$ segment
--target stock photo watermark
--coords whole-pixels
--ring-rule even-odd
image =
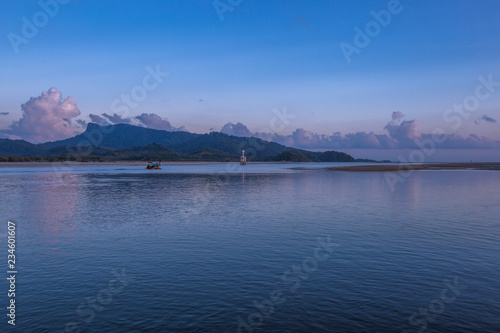
[[[120,97],[113,100],[111,104],[111,111],[121,116],[128,115],[131,109],[137,108],[140,102],[144,101],[147,97],[149,92],[155,90],[164,80],[169,74],[168,72],[164,72],[160,69],[160,65],[156,64],[155,69],[147,65],[145,69],[147,73],[143,78],[140,84],[136,85],[131,89],[129,94],[123,93]]]
[[[447,305],[454,303],[457,299],[468,286],[458,283],[458,277],[454,277],[453,283],[446,279],[444,282],[445,286],[441,291],[439,296],[429,302],[427,306],[419,307],[418,311],[413,312],[408,318],[408,323],[412,326],[418,327],[411,331],[404,330],[400,333],[411,333],[416,332],[421,333],[427,330],[429,325],[437,321],[439,315],[444,313]]]
[[[267,297],[259,301],[254,301],[253,305],[256,309],[245,318],[238,316],[237,321],[238,324],[237,329],[237,333],[250,333],[264,324],[265,319],[270,317],[275,311],[277,307],[285,302],[289,294],[294,293],[300,288],[301,282],[308,279],[310,274],[314,273],[319,267],[320,263],[325,261],[333,254],[334,248],[339,247],[338,243],[332,243],[330,236],[322,238],[318,236],[317,241],[317,245],[313,252],[313,256],[303,259],[301,263],[293,265],[281,275],[281,282],[283,285],[271,291]]]
[[[368,22],[364,25],[364,29],[361,29],[358,25],[353,28],[355,34],[353,38],[352,44],[345,42],[341,42],[339,46],[348,64],[352,63],[352,56],[355,54],[359,55],[363,49],[369,46],[373,39],[380,35],[382,29],[388,27],[392,20],[393,16],[400,14],[404,9],[399,0],[389,0],[386,5],[386,9],[382,9],[378,11],[373,10],[369,12],[373,19]]]
[[[8,246],[7,255],[7,272],[8,290],[7,295],[9,299],[7,308],[7,312],[8,324],[15,326],[16,316],[16,276],[18,272],[16,266],[16,223],[12,221],[7,221],[7,242]]]
[[[262,128],[257,132],[263,133],[267,133],[271,135],[275,135],[281,132],[290,124],[290,120],[296,118],[296,115],[287,113],[287,108],[286,106],[281,110],[274,108],[272,111],[273,115],[268,123],[269,127]],[[261,151],[265,148],[257,142],[257,138],[253,137],[249,137],[247,140],[239,145],[239,150],[245,149],[249,157],[256,157],[259,151]],[[231,169],[231,167],[236,168],[236,169],[242,167],[239,165],[229,165],[228,168]]]
[[[218,16],[221,21],[224,21],[224,14],[227,12],[231,12],[244,1],[242,0],[214,0],[213,2],[213,6]]]
[[[99,313],[105,310],[105,306],[110,304],[113,300],[115,296],[119,294],[133,281],[133,277],[128,275],[123,267],[120,272],[113,269],[110,273],[115,277],[108,281],[107,287],[98,291],[95,296],[90,297],[86,297],[84,301],[76,308],[75,313],[81,318],[77,321],[73,322],[68,322],[65,326],[65,333],[77,333],[82,332],[82,327],[91,324]]]
[[[113,114],[122,118],[125,118],[129,116],[131,109],[137,108],[148,96],[149,92],[157,89],[164,80],[170,73],[162,71],[159,64],[156,64],[154,68],[149,65],[145,67],[146,74],[142,78],[141,83],[132,87],[129,92],[123,93],[119,97],[112,100],[110,105],[110,109]],[[115,126],[99,126],[84,132],[85,139],[81,141],[77,144],[76,148],[68,146],[66,148],[66,160],[79,162],[83,161],[84,156],[90,155],[94,149],[102,143],[105,135],[114,132]],[[52,164],[53,169],[59,172],[67,170],[70,166],[57,162]]]
[[[60,5],[64,5],[70,2],[70,0],[39,0],[37,3],[41,10],[38,11],[33,14],[30,19],[25,16],[21,18],[22,25],[20,30],[20,34],[12,32],[7,33],[7,37],[14,52],[19,54],[19,46],[23,44],[28,44],[29,41],[38,35],[39,30],[47,25],[51,18],[53,18],[60,12]]]
[[[418,148],[411,151],[407,159],[400,154],[398,158],[400,163],[404,163],[397,172],[386,171],[384,177],[392,193],[395,191],[397,183],[403,183],[416,171],[411,166],[412,163],[422,163],[435,153],[436,149],[448,139],[443,128],[438,127],[433,130],[431,135],[414,140],[415,144]],[[491,73],[487,77],[481,76],[477,78],[479,82],[474,89],[474,93],[467,96],[459,103],[455,103],[451,108],[446,109],[442,116],[445,123],[451,124],[452,130],[457,130],[462,124],[464,120],[469,118],[481,106],[481,102],[483,102],[490,98],[497,91],[500,86],[500,81],[495,81]]]
[[[193,204],[187,209],[182,212],[182,217],[187,218],[193,215],[197,215],[201,213],[203,209],[209,205],[213,197],[218,195],[229,179],[229,175],[241,170],[242,166],[239,164],[227,164],[224,171],[215,172],[211,174],[212,182],[206,184],[203,190],[196,193],[192,199]],[[284,130],[290,124],[290,120],[295,119],[296,115],[288,113],[286,105],[279,111],[276,107],[271,111],[273,115],[268,122],[268,127],[261,128],[258,132],[263,133],[268,133],[272,135],[278,134]],[[247,137],[245,141],[241,142],[237,149],[240,151],[245,150],[247,157],[254,158],[266,147],[258,142],[260,139],[253,137]]]

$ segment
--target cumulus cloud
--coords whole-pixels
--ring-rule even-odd
[[[405,115],[401,112],[392,112],[391,119],[384,128],[388,134],[376,134],[373,132],[361,132],[351,133],[343,135],[337,131],[331,135],[319,134],[301,128],[297,129],[290,135],[280,135],[273,133],[252,132],[244,125],[240,123],[236,125],[230,123],[225,125],[221,131],[228,134],[240,136],[253,136],[264,140],[277,142],[287,146],[306,149],[346,149],[351,148],[374,149],[379,148],[383,149],[402,148],[419,148],[415,141],[428,139],[432,140],[433,136],[432,134],[421,133],[419,129],[419,122],[416,120],[404,120]],[[472,134],[468,136],[463,136],[456,134],[448,134],[445,141],[439,144],[437,148],[469,148],[473,149],[486,148],[495,149],[500,147],[500,142]],[[241,135],[243,131],[246,135]],[[234,130],[235,127],[240,130]],[[248,130],[248,134],[244,129]]]
[[[350,133],[343,135],[337,131],[330,135],[316,133],[299,127],[291,135],[284,135],[268,132],[252,132],[242,123],[227,123],[222,127],[221,132],[232,135],[243,137],[256,137],[264,140],[277,142],[287,146],[308,149],[379,148],[417,148],[416,140],[432,139],[432,135],[427,133],[421,133],[418,120],[405,120],[405,115],[401,112],[397,111],[392,113],[390,120],[384,128],[386,133],[362,132]],[[13,122],[6,130],[0,130],[0,137],[7,137],[13,139],[22,139],[36,143],[59,140],[73,136],[79,133],[81,128],[86,126],[87,122],[77,118],[81,113],[72,97],[62,98],[62,93],[55,88],[51,88],[37,97],[33,97],[21,106],[23,114],[19,120]],[[89,114],[91,121],[102,126],[117,124],[130,124],[154,129],[170,131],[187,131],[184,127],[175,127],[166,119],[154,113],[143,113],[139,116],[125,117],[115,114]],[[446,140],[438,145],[438,148],[463,148],[478,149],[483,148],[500,149],[500,141],[472,134],[465,136],[457,134],[446,134]],[[497,123],[496,119],[486,115],[476,118],[476,125],[480,122]],[[0,115],[9,115],[9,112],[0,112]]]
[[[117,114],[110,115],[106,113],[100,114],[102,115],[90,114],[89,116],[92,122],[97,124],[101,126],[105,126],[119,124],[127,124],[146,127],[148,128],[161,130],[172,131],[187,131],[184,126],[178,127],[174,127],[167,119],[163,118],[156,114],[152,113],[142,113],[141,115],[133,117],[123,117]]]
[[[343,140],[337,140],[341,145],[346,146],[352,148],[366,147],[375,148],[385,148],[384,143],[390,141],[385,135],[377,135],[372,132],[368,133],[364,132],[358,132],[353,134],[347,134]],[[340,136],[339,139],[343,139]]]
[[[420,138],[421,134],[418,128],[419,124],[418,120],[403,120],[404,116],[401,112],[393,112],[392,116],[392,120],[383,129],[387,130],[391,138],[395,139],[400,145],[407,146],[411,146],[414,144],[414,140]]]
[[[62,93],[55,88],[50,88],[48,91],[44,92],[38,97],[31,97],[29,101],[21,105],[21,108],[23,113],[21,119],[12,123],[8,129],[1,131],[10,138],[20,138],[34,143],[38,143],[63,139],[76,135],[78,132],[79,125],[73,119],[81,114],[72,96],[62,100]]]
[[[95,123],[101,126],[105,126],[112,125],[106,119],[98,115],[94,114],[90,114],[89,116],[91,120],[91,122]]]
[[[110,123],[117,124],[131,124],[132,122],[133,121],[129,118],[125,117],[125,118],[117,114],[109,115],[107,113],[103,113],[102,116],[106,118]]]
[[[102,113],[101,115],[93,114],[89,114],[89,116],[92,122],[97,124],[101,126],[106,126],[116,124],[132,124],[133,122],[133,118],[127,117],[123,117],[115,113],[111,115],[106,113]]]
[[[178,127],[180,128],[173,127],[169,121],[153,113],[147,114],[148,113],[144,113],[134,118],[138,120],[139,120],[141,124],[148,128],[161,130],[172,131],[186,131],[186,130],[184,126]]]
[[[221,132],[227,134],[242,137],[248,137],[252,136],[252,134],[248,128],[240,122],[239,121],[236,125],[230,122],[226,124],[225,124],[221,130]]]

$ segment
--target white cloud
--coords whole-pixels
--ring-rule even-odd
[[[38,97],[31,97],[29,101],[21,105],[23,113],[21,119],[12,123],[8,129],[2,131],[2,133],[7,135],[11,138],[20,138],[34,143],[38,143],[63,139],[73,136],[78,134],[79,124],[72,120],[81,114],[73,97],[68,97],[62,100],[62,93],[55,88],[50,88],[48,91],[44,92]]]

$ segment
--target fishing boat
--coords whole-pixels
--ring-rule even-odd
[[[147,169],[160,169],[161,165],[161,160],[157,163],[149,162],[146,168]]]

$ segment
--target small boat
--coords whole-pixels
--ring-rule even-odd
[[[161,160],[157,163],[149,162],[146,168],[147,169],[160,169],[161,165]]]

